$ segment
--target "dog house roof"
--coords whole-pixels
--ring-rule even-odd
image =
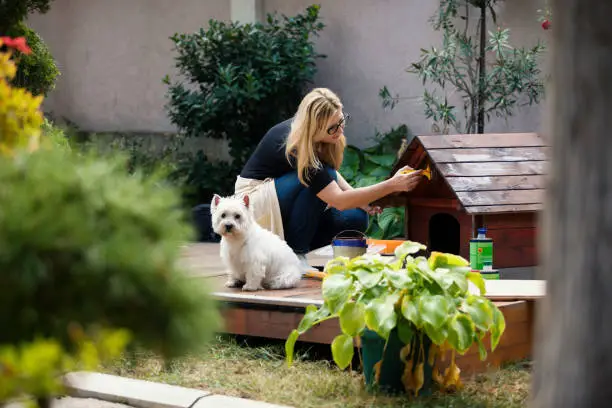
[[[392,173],[407,164],[415,168],[424,168],[426,159],[431,163],[432,171],[441,175],[468,214],[486,214],[531,211],[540,211],[543,206],[545,176],[549,148],[537,133],[507,133],[500,134],[438,135],[416,136],[400,156]]]

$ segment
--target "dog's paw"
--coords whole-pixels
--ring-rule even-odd
[[[245,284],[242,288],[243,291],[256,291],[262,289],[264,289],[260,286],[246,285]]]
[[[242,286],[245,284],[242,281],[230,278],[225,283],[225,287],[230,288],[237,288]]]

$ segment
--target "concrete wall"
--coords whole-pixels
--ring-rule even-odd
[[[31,17],[32,24],[48,42],[60,65],[62,75],[57,87],[46,103],[46,108],[73,121],[86,130],[168,132],[174,130],[164,114],[165,88],[160,79],[172,70],[174,55],[168,37],[175,32],[190,32],[205,26],[208,18],[227,19],[241,7],[248,14],[255,3],[259,16],[276,10],[289,15],[304,11],[312,1],[300,0],[70,0],[56,0],[49,15]],[[425,118],[419,101],[423,88],[417,77],[404,71],[409,64],[419,58],[420,48],[438,44],[439,36],[432,29],[428,21],[438,2],[419,0],[320,0],[322,17],[326,27],[317,42],[317,50],[329,57],[320,61],[315,86],[329,87],[338,92],[354,119],[347,131],[351,144],[367,145],[375,129],[384,130],[402,123],[408,124],[415,133],[429,133],[431,124]],[[548,39],[536,20],[536,12],[543,0],[514,0],[506,2],[500,16],[500,23],[513,29],[514,44],[533,44],[539,38]],[[522,110],[507,123],[497,119],[487,131],[539,131],[541,122],[540,107]],[[383,85],[409,98],[392,111],[383,111],[378,93]]]
[[[166,86],[162,82],[162,78],[173,71],[172,41],[168,38],[176,32],[194,31],[207,25],[209,19],[230,19],[230,2],[226,0],[55,0],[48,14],[31,16],[30,23],[41,35],[49,45],[62,73],[56,88],[45,103],[45,109],[66,117],[84,129],[91,131],[123,131],[168,132],[174,131],[164,112]]]

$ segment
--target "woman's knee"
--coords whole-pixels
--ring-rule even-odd
[[[353,209],[344,211],[345,221],[346,225],[346,229],[351,229],[360,231],[365,232],[368,226],[369,222],[369,217],[367,213],[361,209],[357,208]]]

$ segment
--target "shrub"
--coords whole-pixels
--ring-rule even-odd
[[[30,154],[17,155],[16,160],[0,159],[0,209],[0,327],[7,328],[0,331],[0,356],[4,346],[27,345],[40,339],[54,340],[65,350],[74,352],[74,332],[95,333],[95,328],[128,330],[135,343],[170,357],[197,349],[204,344],[217,326],[217,312],[202,283],[195,284],[177,266],[181,244],[191,239],[194,231],[187,226],[176,192],[153,177],[145,178],[136,173],[127,176],[125,159],[102,160],[90,154],[77,154],[57,149],[41,149]]]
[[[215,163],[201,158],[195,164],[207,170],[202,174],[194,167],[191,172],[194,177],[190,182],[210,198],[213,192],[225,188],[226,192],[233,191],[233,180],[261,138],[271,126],[293,115],[304,93],[306,85],[311,82],[316,72],[316,59],[322,56],[315,53],[312,39],[324,26],[319,20],[319,6],[314,5],[307,8],[306,13],[291,17],[283,16],[282,21],[275,16],[268,15],[266,23],[245,24],[229,23],[211,20],[208,29],[191,34],[176,34],[171,38],[177,51],[176,66],[187,82],[172,82],[168,76],[163,80],[169,85],[167,110],[172,123],[178,127],[181,133],[189,137],[208,137],[228,140],[232,161]],[[220,186],[220,178],[230,185]]]
[[[9,35],[13,37],[25,37],[28,44],[32,50],[32,54],[20,56],[17,65],[17,72],[12,82],[14,86],[25,88],[34,95],[47,95],[55,86],[56,79],[60,74],[55,61],[47,46],[39,35],[28,27],[23,23],[18,23],[8,31]]]
[[[40,405],[48,406],[46,398],[61,390],[61,374],[72,369],[94,369],[98,363],[118,355],[129,342],[155,351],[168,358],[196,350],[205,344],[219,324],[218,313],[202,284],[195,284],[178,267],[180,246],[194,235],[183,216],[177,192],[154,176],[144,177],[139,170],[128,176],[125,157],[102,159],[87,152],[73,153],[64,143],[62,132],[43,120],[38,107],[43,97],[33,97],[27,90],[11,87],[9,82],[17,71],[9,53],[0,53],[0,214],[0,374],[0,405],[13,398],[25,395],[36,397]],[[0,42],[27,54],[29,50],[23,38],[2,37]],[[37,148],[41,125],[45,138],[42,149]]]
[[[0,3],[0,35],[7,35],[7,30],[27,18],[28,14],[35,13],[46,13],[50,7],[50,3],[54,0],[2,0]]]
[[[23,56],[31,52],[22,39],[12,39],[4,36],[0,40],[0,47],[4,46],[8,50],[0,53],[0,154],[11,154],[17,149],[37,147],[43,118],[39,110],[42,98],[32,96],[27,90],[13,88],[11,84],[17,69],[14,62],[11,58],[14,52]]]

